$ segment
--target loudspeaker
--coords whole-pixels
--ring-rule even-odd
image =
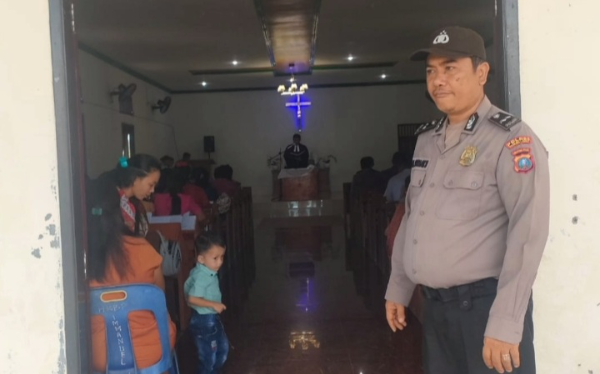
[[[204,139],[204,152],[207,153],[214,153],[215,151],[215,141],[214,136],[205,136]]]

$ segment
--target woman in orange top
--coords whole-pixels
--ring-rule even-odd
[[[162,258],[145,239],[138,220],[140,213],[133,211],[137,204],[128,202],[139,202],[151,194],[160,176],[160,162],[149,155],[137,155],[128,160],[123,159],[116,169],[104,174],[95,181],[89,190],[88,198],[88,273],[90,277],[90,287],[101,287],[139,283],[155,284],[164,290],[164,280],[161,267]],[[138,368],[146,368],[161,360],[161,344],[156,321],[152,313],[148,311],[130,313],[129,320],[134,352]],[[93,370],[104,373],[106,367],[106,339],[105,322],[102,316],[93,316],[91,321],[92,337],[92,352]],[[170,321],[171,348],[175,341],[175,325]]]

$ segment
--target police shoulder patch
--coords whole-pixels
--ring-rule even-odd
[[[437,130],[441,128],[445,119],[445,116],[444,118],[436,120],[430,121],[432,122],[425,123],[418,127],[414,135],[418,136],[419,135],[425,132],[435,129]]]
[[[415,135],[419,135],[423,133],[433,129],[436,127],[437,121],[433,121],[431,122],[425,123],[419,126],[415,132],[414,136]]]
[[[504,129],[507,131],[511,131],[509,130],[516,125],[521,122],[521,119],[514,116],[510,114],[502,112],[498,112],[491,116],[489,119],[491,122]]]
[[[535,163],[533,155],[530,148],[521,148],[512,152],[514,163],[514,170],[518,173],[527,173],[534,169]]]

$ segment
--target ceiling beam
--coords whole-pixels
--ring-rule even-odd
[[[342,64],[318,65],[312,66],[311,70],[304,72],[294,73],[297,75],[310,75],[314,71],[352,70],[378,68],[390,68],[395,66],[397,62],[382,62],[364,63]],[[272,73],[276,76],[288,75],[289,71],[281,73],[270,68],[246,68],[239,69],[225,69],[203,70],[190,70],[190,74],[196,76],[225,75],[250,74],[257,74]]]
[[[262,29],[270,61],[275,74],[301,74],[310,72],[315,60],[318,21],[321,4],[321,0],[254,0],[255,7]]]
[[[424,84],[427,82],[423,79],[414,79],[410,80],[384,81],[361,82],[343,83],[321,84],[311,84],[310,88],[313,89],[336,88],[366,87],[375,86],[398,86],[420,84]],[[229,88],[221,89],[184,90],[176,90],[171,93],[173,94],[205,94],[218,93],[237,92],[260,91],[274,91],[273,86],[264,86],[262,87]]]

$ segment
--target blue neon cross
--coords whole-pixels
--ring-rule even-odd
[[[297,109],[297,118],[301,118],[301,113],[302,115],[301,108],[301,107],[306,106],[311,106],[311,102],[301,102],[300,97],[302,95],[295,95],[297,99],[295,103],[286,103],[286,107],[296,107]]]

